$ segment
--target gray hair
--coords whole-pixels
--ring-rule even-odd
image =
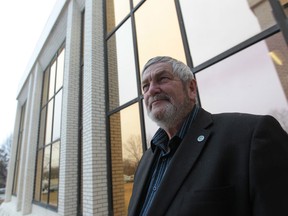
[[[180,61],[168,56],[158,56],[153,58],[152,58],[145,64],[143,69],[142,71],[142,75],[148,67],[156,63],[166,62],[171,64],[173,72],[173,74],[180,78],[182,81],[183,82],[192,81],[190,80],[194,79],[194,76],[191,70],[187,65]]]

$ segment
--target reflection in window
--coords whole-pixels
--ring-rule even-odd
[[[43,149],[42,149],[38,151],[37,160],[36,168],[37,166],[36,175],[35,189],[34,196],[34,200],[39,202],[41,200],[40,197],[41,192],[42,188],[41,181],[42,169],[41,164],[42,166],[43,154]]]
[[[19,170],[20,163],[21,149],[23,136],[24,130],[24,123],[26,108],[26,103],[22,106],[21,111],[20,122],[18,138],[17,144],[16,155],[14,171],[13,185],[12,192],[13,195],[17,195],[18,184]]]
[[[45,148],[44,153],[44,157],[42,171],[43,169],[42,178],[42,182],[41,187],[42,185],[41,192],[41,201],[45,203],[47,203],[48,199],[48,191],[49,185],[50,167],[50,153],[51,145],[49,145]]]
[[[194,65],[195,66],[217,55],[238,44],[260,32],[268,28],[272,26],[275,22],[271,13],[271,8],[268,1],[253,0],[221,1],[210,0],[204,1],[179,0],[183,17],[188,40]],[[267,20],[268,16],[271,21]]]
[[[137,97],[136,77],[133,46],[132,39],[131,22],[129,18],[122,27],[109,39],[107,44],[109,61],[108,67],[109,71],[109,93],[110,109],[115,108]]]
[[[52,130],[52,121],[53,113],[54,99],[52,99],[48,104],[48,110],[46,118],[46,133],[45,131],[46,136],[46,140],[45,144],[49,144],[51,142]]]
[[[110,116],[110,129],[111,127],[110,136],[111,144],[112,176],[113,210],[115,215],[127,215],[128,204],[131,196],[134,176],[134,173],[142,155],[142,147],[138,104],[135,104],[121,111]]]
[[[129,14],[130,10],[130,3],[129,5],[130,0],[120,0],[122,1],[116,0],[107,0],[106,3],[106,10],[107,26],[107,30],[108,34],[111,30],[113,30],[115,26],[116,26]]]
[[[202,106],[209,111],[216,113],[227,111],[247,112],[257,114],[270,114],[276,117],[283,112],[283,118],[287,114],[288,108],[287,99],[284,92],[276,69],[272,59],[269,55],[269,50],[264,40],[219,63],[196,74]],[[286,62],[286,66],[282,69],[288,72],[287,62],[287,58],[282,60]],[[287,53],[287,47],[285,47],[286,50],[281,50]],[[280,122],[284,120],[277,118]],[[277,38],[275,42],[280,42]],[[287,79],[283,76],[281,79]],[[288,127],[288,122],[282,124],[286,124]],[[268,40],[273,40],[273,36],[272,38]]]
[[[48,89],[49,79],[49,71],[45,71],[44,74],[43,84],[42,97],[42,106],[46,104],[47,102],[48,93],[49,87]],[[49,69],[50,68],[46,69],[49,70]]]
[[[60,153],[59,149],[60,145],[59,146],[60,142],[56,142],[52,147],[51,163],[51,167],[50,184],[50,190],[49,204],[53,206],[57,206],[58,200],[58,194],[59,176],[59,157]]]
[[[39,146],[40,144],[43,145],[45,144],[45,128],[46,118],[47,112],[46,114],[47,106],[45,106],[42,110],[41,112],[40,123],[39,137],[38,140],[38,147],[41,147]]]
[[[59,167],[60,143],[62,99],[63,78],[64,64],[64,49],[61,49],[56,58],[46,70],[45,70],[43,78],[42,101],[40,120],[40,126],[38,143],[36,167],[35,185],[34,194],[34,201],[41,202],[43,205],[57,208],[58,204]],[[49,92],[49,96],[47,100],[47,92]]]
[[[64,52],[61,52],[59,56],[58,55],[57,67],[57,71],[56,86],[55,92],[56,92],[62,87],[63,81],[64,65]]]
[[[141,6],[135,13],[137,36],[139,55],[140,68],[141,70],[146,62],[151,58],[158,55],[165,55],[173,57],[182,61],[186,62],[182,41],[175,6],[174,0],[154,0],[144,2]]]
[[[60,138],[60,134],[61,118],[62,102],[62,91],[63,90],[59,91],[55,97],[55,104],[54,111],[53,128],[53,140]]]
[[[55,87],[55,77],[56,73],[55,75],[56,71],[56,60],[52,65],[51,69],[50,67],[50,72],[49,87],[49,99],[54,95]]]

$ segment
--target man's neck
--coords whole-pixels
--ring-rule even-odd
[[[163,128],[167,134],[169,138],[170,141],[172,137],[175,136],[180,129],[185,119],[182,120],[182,121],[177,124],[175,124],[175,127],[169,128],[167,128],[163,127]]]

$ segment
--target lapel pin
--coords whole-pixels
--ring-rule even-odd
[[[202,142],[205,138],[204,135],[199,135],[201,136],[198,136],[197,140],[198,142]]]

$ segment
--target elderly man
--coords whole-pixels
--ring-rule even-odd
[[[150,148],[144,153],[135,175],[133,191],[129,206],[129,216],[144,215],[159,216],[163,215],[172,216],[184,215],[199,216],[288,216],[288,135],[273,117],[238,113],[211,114],[198,106],[197,100],[196,82],[189,67],[177,60],[165,56],[152,58],[145,65],[142,74],[142,86],[145,103],[149,117],[161,127],[153,137]]]

